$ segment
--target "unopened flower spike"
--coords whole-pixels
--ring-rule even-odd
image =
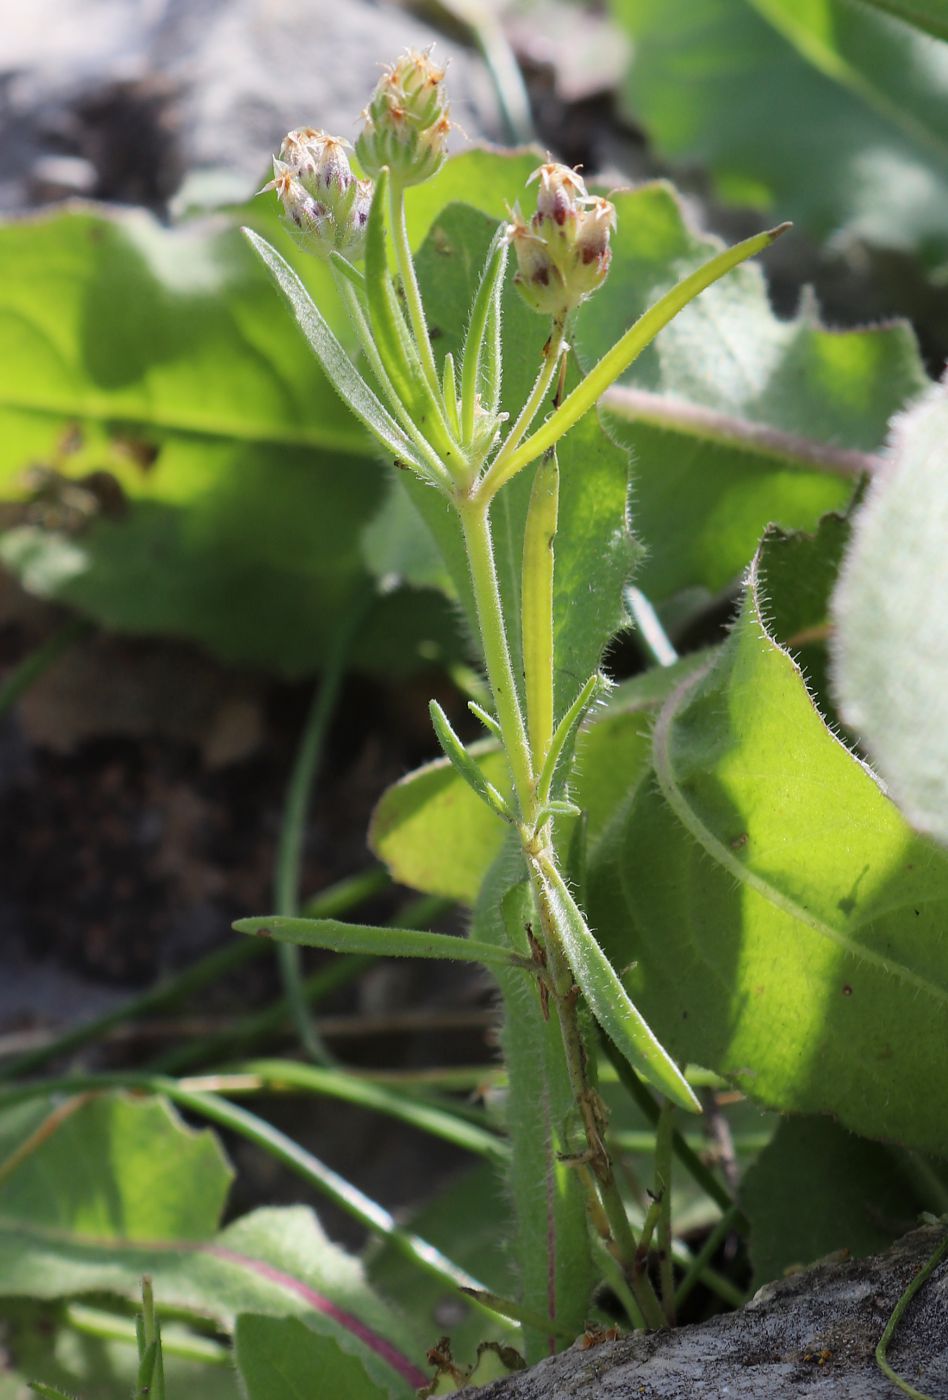
[[[530,175],[528,183],[538,182],[536,210],[527,223],[517,206],[505,233],[514,251],[518,269],[514,282],[531,308],[548,315],[563,317],[603,284],[611,261],[610,236],[616,225],[615,207],[605,198],[590,196],[577,170],[549,160]]]
[[[447,155],[447,140],[453,125],[449,116],[449,105],[443,87],[445,68],[433,62],[429,50],[409,50],[385,70],[363,115],[364,125],[355,145],[360,163],[368,175],[376,177],[387,165],[394,183],[406,186],[423,182],[439,171]]]
[[[350,143],[313,128],[299,128],[288,133],[281,144],[280,155],[274,158],[274,177],[259,193],[275,190],[283,205],[287,224],[301,245],[327,259],[336,250],[351,260],[362,258],[372,191],[371,181],[357,181],[351,170],[346,150]]]

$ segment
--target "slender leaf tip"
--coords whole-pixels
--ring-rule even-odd
[[[786,232],[793,227],[792,221],[785,221],[771,229],[766,231],[766,235],[770,243],[774,242]]]
[[[272,938],[273,936],[267,919],[245,918],[233,922],[231,926],[234,931],[265,938]]]

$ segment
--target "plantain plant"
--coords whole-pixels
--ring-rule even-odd
[[[409,52],[385,71],[368,106],[355,150],[362,177],[353,173],[345,142],[309,127],[287,134],[265,190],[276,192],[297,241],[328,262],[352,324],[356,356],[343,347],[289,263],[256,232],[244,231],[285,297],[328,379],[404,478],[452,565],[461,547],[490,703],[469,707],[505,757],[508,784],[490,782],[436,701],[429,706],[436,739],[447,759],[509,832],[500,865],[482,890],[475,938],[284,917],[242,919],[236,928],[294,945],[373,954],[458,958],[487,965],[498,979],[504,1010],[503,1042],[509,1085],[512,1189],[521,1293],[517,1300],[488,1300],[523,1322],[528,1358],[568,1342],[582,1329],[595,1276],[608,1277],[637,1325],[660,1327],[672,1313],[670,1280],[657,1290],[644,1263],[653,1231],[662,1243],[673,1108],[696,1113],[701,1107],[685,1075],[649,1028],[587,923],[582,906],[582,815],[570,797],[576,738],[589,713],[607,695],[611,682],[599,668],[562,700],[553,602],[560,486],[557,446],[676,314],[715,281],[771,244],[786,224],[719,252],[654,303],[583,376],[574,369],[569,351],[577,308],[607,281],[617,211],[574,170],[548,159],[534,172],[535,206],[528,215],[517,207],[495,231],[478,281],[459,358],[436,355],[406,229],[406,190],[438,175],[451,126],[443,73],[428,53]],[[603,1036],[639,1095],[645,1083],[659,1095],[655,1205],[638,1232],[631,1225],[606,1144],[606,1113],[595,1079],[598,1038]],[[506,371],[502,309],[509,264],[516,291],[549,328],[530,390],[512,413],[501,409]],[[526,513],[504,512],[505,530],[518,518],[519,599],[506,595],[495,555],[494,518],[515,479],[532,473]]]

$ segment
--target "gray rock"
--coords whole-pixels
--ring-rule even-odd
[[[699,1400],[896,1400],[899,1392],[875,1365],[874,1350],[899,1296],[942,1239],[945,1227],[929,1226],[912,1232],[883,1253],[864,1260],[827,1260],[802,1273],[765,1286],[743,1310],[701,1324],[647,1335],[638,1334],[583,1350],[580,1344],[508,1379],[462,1393],[484,1400]],[[948,1263],[943,1261],[909,1304],[889,1349],[888,1358],[897,1373],[934,1400],[948,1400]]]
[[[163,209],[176,190],[180,202],[247,197],[259,181],[284,132],[297,125],[314,125],[351,139],[381,66],[407,47],[424,47],[437,40],[436,56],[449,61],[453,113],[469,137],[497,137],[499,128],[491,86],[480,60],[395,6],[355,0],[337,4],[306,0],[124,0],[31,0],[30,5],[8,6],[0,55],[0,210],[19,210],[63,193],[89,193],[89,166],[94,169],[96,196]]]

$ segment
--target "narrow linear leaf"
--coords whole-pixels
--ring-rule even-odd
[[[509,246],[499,232],[491,245],[473,304],[462,353],[461,384],[463,440],[470,441],[473,435],[478,391],[483,381],[485,407],[491,412],[496,408],[500,387],[500,318],[499,305]]]
[[[482,707],[474,701],[468,701],[468,709],[479,720],[492,736],[498,740],[502,739],[502,732],[500,726],[495,717],[491,715]]]
[[[437,701],[433,700],[429,702],[429,712],[438,742],[448,760],[472,790],[498,815],[510,821],[510,811],[507,803],[494,785],[485,778],[481,769],[464,746],[451,725],[443,709]]]
[[[791,226],[787,222],[723,250],[679,282],[644,313],[586,375],[554,412],[515,452],[492,482],[495,491],[554,444],[580,420],[671,320],[699,294],[743,262],[767,248]]]
[[[158,1354],[158,1343],[157,1339],[145,1345],[140,1358],[135,1395],[135,1400],[144,1400],[151,1392],[155,1376]]]
[[[444,358],[442,380],[442,397],[448,417],[449,427],[455,436],[460,436],[460,422],[458,416],[458,404],[456,376],[454,358],[451,352],[447,352]]]
[[[558,725],[549,747],[538,784],[538,794],[541,802],[547,802],[557,770],[563,762],[570,763],[581,724],[593,704],[608,693],[610,682],[598,671],[586,682]]]
[[[242,919],[232,925],[236,931],[303,946],[323,948],[329,951],[387,956],[403,956],[464,961],[509,967],[519,965],[512,952],[475,940],[456,936],[402,929],[351,924],[336,920],[314,920],[274,916]]]
[[[539,891],[561,942],[570,967],[595,1019],[634,1068],[677,1105],[691,1112],[701,1112],[700,1104],[678,1067],[664,1049],[630,999],[611,964],[587,925],[555,865],[541,857],[533,865]]]
[[[252,229],[244,228],[243,233],[265,264],[291,306],[297,321],[328,378],[355,415],[397,458],[423,471],[424,467],[410,442],[361,376],[321,314],[298,276],[278,252]]]
[[[240,1065],[236,1073],[257,1076],[270,1086],[294,1086],[311,1093],[343,1100],[373,1112],[380,1112],[481,1156],[503,1161],[509,1156],[509,1146],[505,1139],[451,1112],[384,1084],[377,1084],[346,1071],[286,1060],[255,1060]]]

